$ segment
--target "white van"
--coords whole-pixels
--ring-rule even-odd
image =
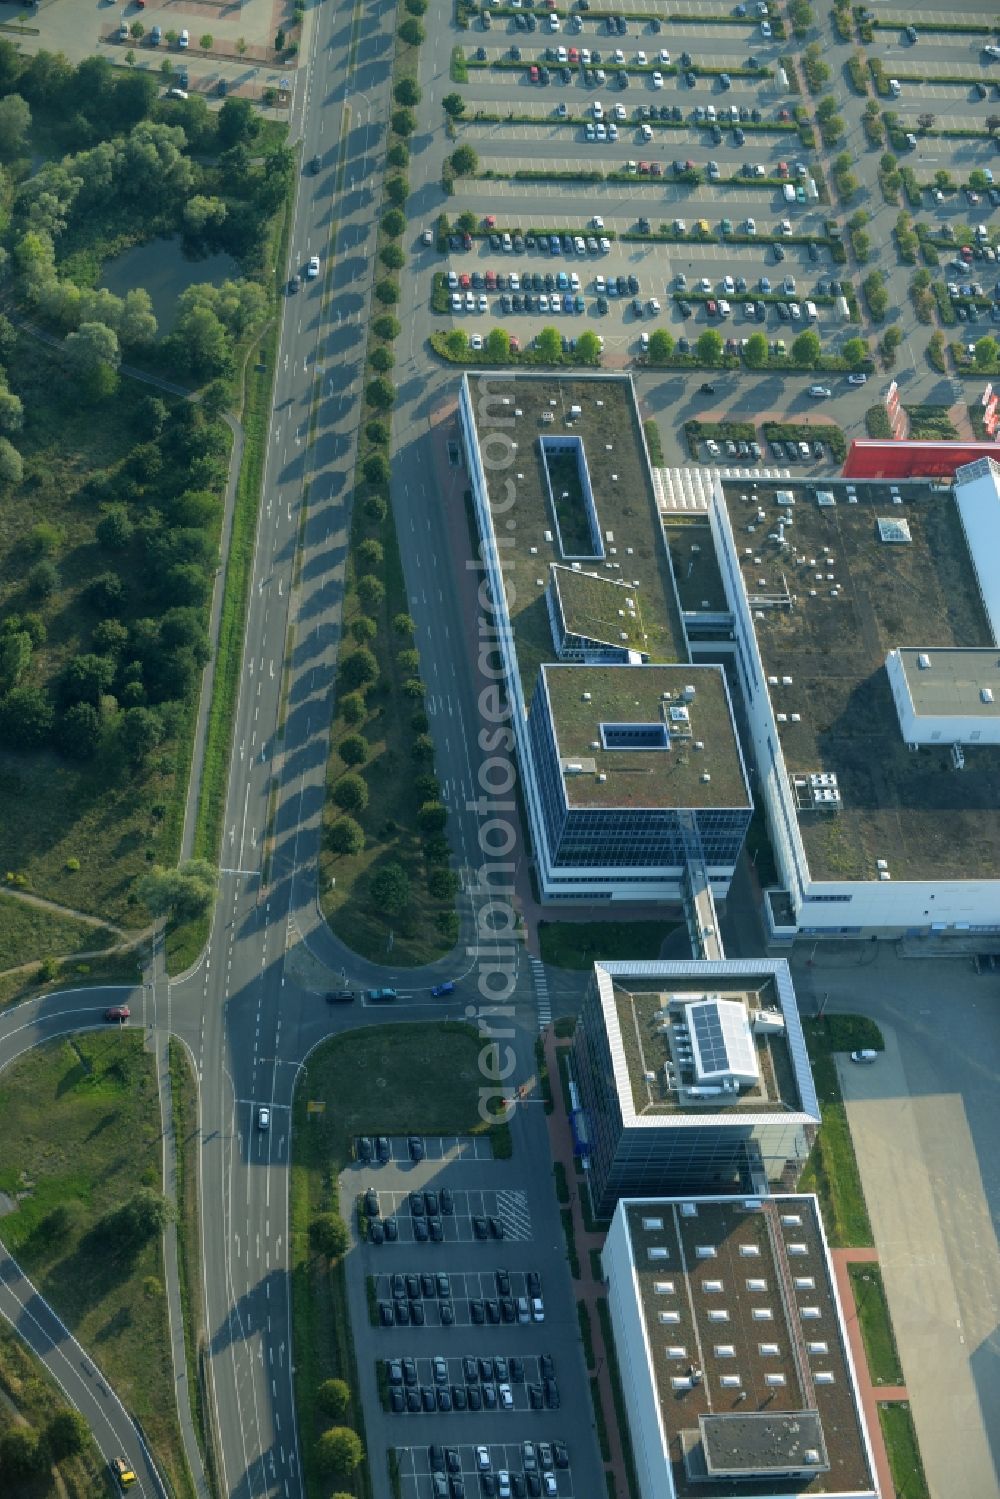
[[[189,46],[189,33],[187,29],[183,29],[180,31],[178,44],[180,49],[187,49]]]
[[[858,1064],[873,1064],[878,1060],[879,1054],[876,1050],[870,1049],[862,1049],[851,1052],[851,1061]]]
[[[815,303],[807,300],[804,305],[807,319],[812,320],[817,320],[818,316],[817,308]]]
[[[796,203],[796,193],[794,184],[787,182],[783,186],[783,195],[786,202],[791,203]]]

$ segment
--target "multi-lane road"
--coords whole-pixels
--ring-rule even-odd
[[[218,899],[208,946],[192,973],[171,984],[161,972],[132,997],[133,1019],[152,1037],[170,1031],[190,1047],[200,1086],[202,1227],[211,1417],[217,1441],[221,1490],[227,1495],[295,1499],[303,1492],[295,1415],[289,1298],[288,1183],[290,1108],[298,1068],[312,1046],[339,1026],[379,1022],[385,1012],[329,1007],[286,972],[286,953],[304,941],[337,981],[342,970],[355,985],[396,980],[401,991],[413,988],[415,977],[361,963],[337,942],[319,918],[315,883],[352,481],[388,113],[394,5],[340,3],[317,9],[311,58],[301,74],[297,106],[302,164],[288,274],[318,254],[323,271],[285,304],[227,797]],[[396,504],[408,589],[423,656],[440,776],[454,811],[452,836],[465,880],[476,863],[476,815],[464,805],[477,797],[473,682],[466,656],[461,594],[439,573],[451,522],[437,503],[428,419],[437,394],[410,364],[400,375]],[[141,1494],[158,1495],[161,1484],[136,1429],[103,1377],[5,1256],[0,1259],[0,1312],[16,1325],[91,1424],[105,1457],[124,1452],[136,1469]],[[0,1021],[0,1069],[47,1038],[94,1024],[121,993],[87,991],[45,997],[6,1013]],[[413,1019],[438,1013],[426,993],[435,978],[458,976],[475,962],[474,925],[464,902],[462,958],[422,974],[405,1013]],[[532,1008],[517,1045],[523,1071],[531,1067]],[[518,978],[517,1002],[533,998],[525,965]],[[257,1128],[260,1106],[270,1108],[270,1129]],[[274,846],[264,853],[269,816]]]

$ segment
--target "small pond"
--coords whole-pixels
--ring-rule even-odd
[[[161,335],[173,329],[179,295],[191,285],[209,282],[217,284],[240,276],[239,264],[228,255],[218,254],[199,259],[189,259],[183,254],[180,238],[158,239],[128,250],[105,265],[100,285],[120,297],[138,287],[144,288],[150,295]]]

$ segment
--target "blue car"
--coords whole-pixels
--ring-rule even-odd
[[[434,987],[431,992],[433,997],[444,997],[454,993],[456,987],[454,981],[448,981]]]

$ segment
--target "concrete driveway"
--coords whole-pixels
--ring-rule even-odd
[[[959,1494],[986,1498],[1000,1493],[1000,1255],[995,1224],[1000,1220],[1000,1161],[996,1147],[1000,1122],[1000,977],[973,974],[969,960],[901,960],[887,943],[859,948],[855,956],[844,950],[817,951],[811,968],[795,963],[806,1012],[827,993],[829,1009],[868,1013],[883,1027],[887,1052],[873,1067],[854,1066],[844,1057],[839,1072],[931,1494],[940,1499]]]

